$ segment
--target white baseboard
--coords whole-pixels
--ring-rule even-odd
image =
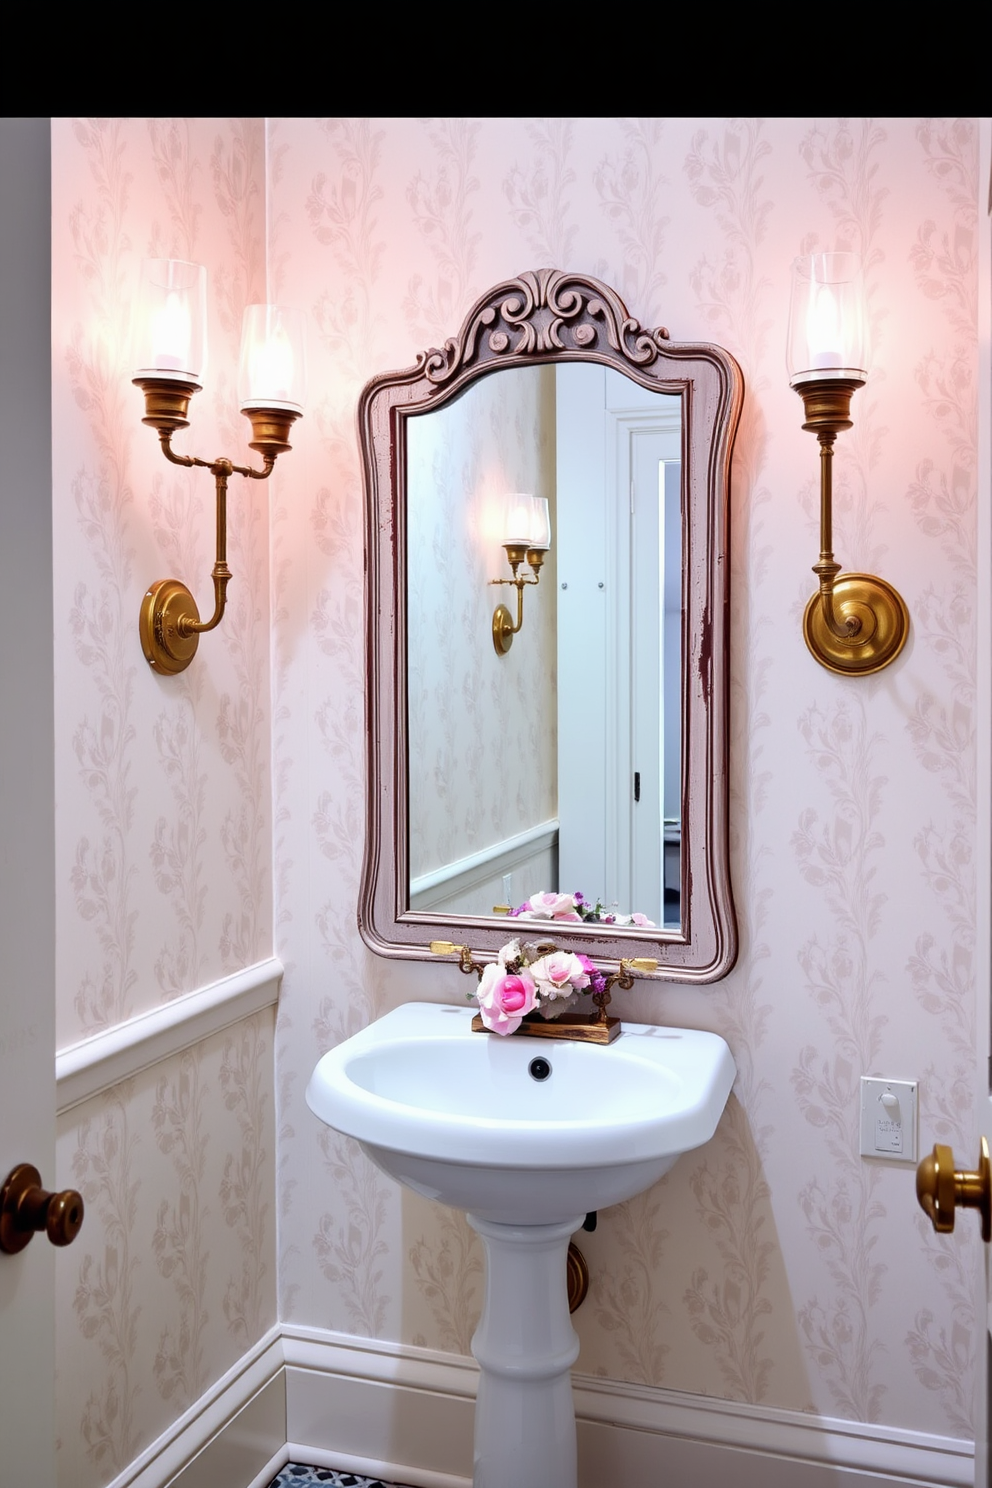
[[[691,1483],[697,1488],[775,1488],[835,1488],[842,1474],[845,1488],[879,1488],[880,1483],[972,1488],[975,1452],[971,1441],[731,1402],[574,1374],[573,1389],[578,1424],[580,1488],[639,1488],[662,1480]],[[283,1338],[287,1375],[287,1427],[296,1452],[306,1445],[332,1454],[336,1446],[376,1463],[375,1470],[421,1488],[470,1488],[471,1442],[477,1367],[472,1359],[285,1324]]]
[[[288,1460],[329,1466],[425,1488],[471,1488],[473,1415],[478,1371],[473,1359],[316,1329],[285,1325],[276,1328],[190,1411],[112,1483],[109,1488],[263,1488]],[[898,1488],[971,1488],[974,1474],[973,1443],[943,1436],[759,1407],[574,1374],[573,1381],[579,1440],[579,1488],[641,1488],[663,1481],[692,1484],[695,1488],[816,1488]]]
[[[280,1326],[276,1325],[181,1416],[109,1484],[108,1488],[207,1488],[246,1488],[261,1477],[266,1484],[285,1462],[286,1427],[284,1358]],[[268,1479],[261,1475],[275,1461]]]

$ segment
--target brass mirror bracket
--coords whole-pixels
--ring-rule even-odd
[[[932,1153],[923,1159],[918,1166],[916,1184],[918,1201],[939,1234],[953,1232],[956,1206],[978,1209],[981,1217],[983,1242],[992,1241],[992,1170],[987,1139],[983,1135],[977,1171],[955,1171],[952,1148],[936,1143]]]
[[[860,378],[816,378],[796,385],[796,390],[803,399],[806,417],[803,428],[817,434],[820,445],[821,489],[820,556],[813,568],[819,579],[819,588],[807,604],[803,621],[803,635],[809,651],[822,666],[841,675],[867,675],[882,670],[899,656],[909,633],[909,612],[899,592],[885,580],[866,573],[843,573],[832,552],[832,461],[836,434],[851,427],[850,404],[852,395],[863,383]]]
[[[211,462],[193,456],[176,456],[170,445],[174,431],[188,427],[188,405],[199,384],[157,378],[137,378],[133,381],[144,393],[146,413],[141,422],[157,429],[163,454],[171,463],[208,469],[214,475],[216,500],[216,558],[212,573],[215,607],[210,620],[201,622],[195,599],[186,585],[175,579],[157,580],[144,594],[139,613],[139,634],[144,655],[152,669],[167,676],[183,672],[196,654],[200,635],[215,628],[223,617],[231,574],[226,561],[226,503],[228,478],[235,473],[250,479],[267,479],[279,454],[290,449],[288,436],[297,411],[254,407],[243,411],[253,427],[249,446],[263,457],[262,470],[235,465],[224,457]]]
[[[504,544],[513,575],[513,579],[501,579],[489,581],[494,585],[514,585],[517,589],[517,618],[515,624],[508,608],[500,603],[494,613],[492,623],[493,644],[497,655],[505,655],[511,648],[514,635],[521,630],[523,618],[523,591],[525,586],[538,584],[545,557],[545,549],[527,549],[520,545]],[[525,558],[534,574],[532,578],[518,575],[518,570]]]
[[[11,1170],[0,1189],[0,1251],[10,1254],[18,1253],[28,1245],[36,1232],[44,1230],[52,1244],[61,1247],[72,1243],[79,1231],[84,1217],[84,1205],[81,1195],[72,1189],[52,1194],[42,1188],[39,1171],[30,1164],[22,1163]]]

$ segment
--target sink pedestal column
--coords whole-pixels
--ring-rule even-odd
[[[581,1216],[552,1225],[517,1226],[494,1223],[469,1215],[469,1223],[482,1238],[487,1254],[486,1300],[482,1317],[471,1348],[481,1370],[475,1416],[474,1488],[576,1488],[576,1436],[570,1370],[579,1353],[579,1343],[570,1321],[567,1293],[566,1263],[569,1240],[585,1218]]]

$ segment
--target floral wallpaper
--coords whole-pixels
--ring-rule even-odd
[[[177,451],[250,458],[234,391],[242,306],[265,293],[264,130],[260,120],[53,120],[53,469],[56,669],[57,1031],[63,1048],[272,954],[271,708],[269,699],[268,494],[263,484],[231,481],[229,562],[234,575],[225,623],[203,640],[194,665],[175,679],[155,676],[142,658],[136,623],[141,597],[152,580],[173,574],[184,579],[207,611],[214,541],[213,484],[208,475],[166,463],[131,382],[130,309],[143,256],[191,257],[208,264],[210,315],[206,383],[191,405],[191,429],[175,436]],[[261,1013],[63,1114],[58,1125],[59,1182],[80,1188],[88,1210],[83,1233],[58,1259],[60,1485],[85,1488],[107,1482],[270,1327],[276,1314],[273,1016]]]
[[[61,1258],[60,1412],[64,1485],[104,1484],[275,1318],[465,1353],[481,1306],[481,1254],[463,1219],[400,1191],[308,1112],[303,1089],[319,1053],[395,1003],[463,998],[454,969],[375,959],[355,924],[364,830],[362,492],[353,414],[363,382],[449,336],[483,288],[522,269],[554,264],[593,273],[615,287],[641,322],[728,346],[744,368],[747,398],[733,466],[731,836],[742,951],[733,973],[712,988],[639,986],[620,998],[625,1017],[715,1029],[729,1039],[740,1077],[716,1139],[582,1238],[593,1285],[577,1318],[582,1372],[739,1401],[967,1437],[976,1347],[973,1227],[938,1241],[916,1210],[911,1170],[858,1157],[858,1077],[920,1078],[921,1146],[948,1140],[970,1156],[976,1144],[975,1071],[977,130],[972,119],[292,119],[261,120],[57,120],[52,127],[60,1043],[69,1043],[277,950],[286,967],[276,1027],[261,1014],[68,1113],[61,1121],[59,1182],[78,1181],[91,1207],[85,1241]],[[175,569],[204,593],[212,556],[211,491],[161,459],[127,379],[127,313],[140,257],[152,251],[197,256],[211,271],[211,361],[185,448],[242,452],[233,388],[240,306],[254,295],[298,301],[311,313],[311,406],[271,483],[231,500],[231,614],[180,679],[153,677],[137,650],[136,609],[147,582]],[[878,677],[848,682],[816,666],[799,630],[817,551],[817,457],[783,364],[790,260],[812,247],[853,247],[865,254],[873,347],[871,376],[836,447],[835,546],[846,567],[879,570],[907,599],[914,629],[900,662]]]
[[[937,1241],[917,1214],[911,1169],[866,1163],[858,1155],[859,1076],[863,1072],[921,1079],[921,1145],[940,1137],[973,1148],[974,757],[977,131],[973,120],[517,119],[281,120],[269,124],[278,173],[272,182],[273,255],[317,324],[311,440],[276,499],[272,537],[284,564],[276,634],[277,915],[287,969],[277,1033],[281,1123],[282,1305],[287,1318],[464,1352],[480,1308],[480,1255],[464,1224],[382,1180],[353,1146],[316,1127],[302,1099],[318,1051],[393,1004],[414,997],[459,1001],[462,990],[450,969],[375,961],[357,940],[353,916],[362,858],[360,483],[351,417],[362,381],[450,335],[484,287],[524,268],[559,263],[606,278],[645,324],[667,324],[676,340],[717,339],[739,358],[748,384],[733,486],[732,843],[743,950],[731,976],[711,989],[639,987],[624,997],[627,1016],[717,1029],[729,1039],[741,1073],[715,1142],[683,1160],[654,1190],[610,1213],[582,1243],[593,1271],[591,1298],[577,1315],[582,1371],[747,1402],[966,1436],[975,1342],[970,1286],[976,1237]],[[816,666],[799,630],[817,551],[817,454],[784,368],[791,258],[815,247],[857,247],[866,257],[873,345],[872,372],[836,453],[836,548],[848,568],[876,568],[903,592],[914,629],[900,664],[875,679],[844,681]]]

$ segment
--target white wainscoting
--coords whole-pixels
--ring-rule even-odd
[[[283,973],[282,961],[272,957],[225,977],[56,1052],[57,1115],[61,1114],[150,1066],[189,1047],[276,1002]]]
[[[501,840],[485,848],[411,880],[410,889],[410,910],[418,912],[442,912],[450,908],[461,914],[491,914],[494,904],[504,902],[503,877],[511,874],[511,898],[514,905],[558,881],[557,869],[558,819],[550,819],[526,831]]]
[[[472,1359],[293,1325],[276,1327],[109,1488],[260,1488],[289,1460],[338,1467],[424,1488],[471,1488],[472,1426],[477,1370]],[[952,1438],[735,1403],[575,1374],[573,1380],[578,1427],[580,1488],[644,1488],[662,1481],[714,1488],[839,1488],[878,1488],[884,1484],[935,1488],[972,1488],[974,1469],[973,1443]]]

